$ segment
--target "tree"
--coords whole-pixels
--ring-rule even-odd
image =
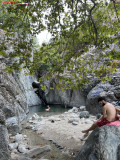
[[[0,11],[2,16],[0,16],[1,25],[1,29],[6,30],[7,39],[6,41],[12,42],[12,46],[14,44],[14,52],[9,54],[10,57],[21,57],[10,66],[15,70],[17,65],[20,69],[21,64],[30,69],[30,73],[32,73],[37,69],[41,67],[46,65],[47,68],[45,74],[41,78],[42,81],[45,78],[56,77],[56,79],[59,79],[59,87],[64,86],[67,88],[73,88],[81,86],[85,83],[89,82],[88,75],[95,76],[104,81],[109,78],[106,75],[115,71],[116,66],[114,65],[110,71],[108,65],[111,65],[112,62],[109,61],[103,65],[99,64],[100,59],[106,58],[113,59],[119,59],[120,53],[114,49],[108,50],[112,44],[119,44],[120,38],[119,34],[120,32],[120,25],[119,21],[120,13],[119,6],[120,8],[120,3],[117,3],[113,0],[109,3],[105,0],[97,1],[99,0],[62,0],[64,1],[56,0],[35,1],[31,0],[27,6],[20,6],[16,4],[12,5],[1,6]],[[33,48],[32,42],[33,36],[40,32],[45,29],[47,29],[51,33],[53,37],[49,43],[42,46],[36,51],[34,48],[34,60],[32,63],[30,60],[30,53]],[[95,48],[97,53],[89,54],[85,55],[89,50],[89,48]],[[18,31],[17,38],[10,40],[12,35],[16,33]],[[5,43],[7,42],[2,42],[1,50],[6,50]],[[27,46],[29,53],[25,52]],[[95,60],[98,64],[94,65]],[[3,51],[1,53],[4,56]]]

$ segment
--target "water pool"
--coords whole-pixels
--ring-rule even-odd
[[[33,106],[29,107],[29,112],[28,116],[30,117],[31,116],[35,113],[36,113],[40,116],[45,116],[45,117],[53,115],[61,114],[69,110],[71,108],[65,108],[65,106],[63,105],[48,105],[50,106],[50,110],[48,111],[44,110],[47,109],[47,106],[43,105],[36,105],[38,106]]]

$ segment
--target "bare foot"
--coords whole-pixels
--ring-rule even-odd
[[[90,131],[86,130],[83,130],[82,133],[88,133]]]
[[[89,135],[89,131],[85,132],[83,133],[85,133],[81,139],[81,141],[84,141],[87,136]]]

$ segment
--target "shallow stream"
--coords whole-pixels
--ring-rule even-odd
[[[35,132],[31,130],[25,129],[24,128],[22,132],[22,134],[28,135],[27,136],[29,140],[28,141],[28,142],[30,146],[36,146],[40,145],[38,146],[50,145],[51,147],[51,151],[46,154],[43,158],[45,159],[54,160],[73,160],[73,157],[70,157],[66,154],[64,154],[61,152],[65,150],[61,150],[56,147],[52,142],[45,139],[39,134],[38,134]],[[55,116],[53,115],[64,113],[66,110],[67,112],[69,108],[65,108],[64,106],[60,105],[50,105],[50,111],[48,112],[44,110],[47,108],[47,107],[43,105],[38,105],[40,106],[35,106],[29,107],[29,111],[28,118],[32,117],[33,114],[36,113],[40,116],[48,117],[49,116]],[[23,125],[23,128],[25,127],[25,122]]]

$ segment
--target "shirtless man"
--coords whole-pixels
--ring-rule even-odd
[[[106,102],[105,98],[104,97],[100,97],[98,100],[98,102],[102,108],[103,110],[103,115],[95,122],[94,123],[89,129],[81,131],[83,132],[81,133],[85,133],[84,138],[88,135],[89,131],[91,131],[98,127],[100,127],[110,123],[112,121],[118,120],[117,119],[116,115],[117,117],[117,109],[110,103]]]

